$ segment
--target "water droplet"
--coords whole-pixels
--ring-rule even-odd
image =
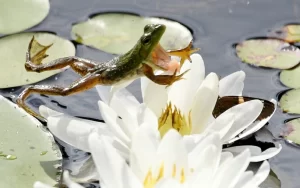
[[[43,151],[39,154],[42,156],[45,155],[48,151]]]
[[[7,155],[6,158],[8,160],[13,160],[17,159],[17,157],[13,155]]]

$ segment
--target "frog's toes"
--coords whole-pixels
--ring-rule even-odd
[[[46,51],[54,44],[46,45],[48,46],[41,45],[36,39],[35,41],[35,37],[33,36],[29,44],[28,50],[29,56],[27,60],[28,62],[28,59],[32,63],[37,65],[42,64],[42,60],[49,56],[46,53]]]
[[[192,40],[187,47],[183,49],[182,48],[182,52],[180,56],[181,57],[180,64],[182,66],[184,64],[185,60],[189,60],[191,63],[192,61],[190,57],[190,55],[200,50],[200,48],[192,48]]]

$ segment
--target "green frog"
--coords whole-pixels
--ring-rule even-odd
[[[140,77],[145,76],[157,84],[169,86],[175,82],[180,80],[182,77],[188,70],[179,75],[176,74],[186,59],[188,59],[191,63],[190,55],[200,49],[191,49],[192,41],[186,48],[175,50],[171,50],[167,51],[162,48],[159,42],[166,29],[166,26],[161,24],[149,24],[144,27],[144,32],[134,47],[126,53],[106,62],[96,62],[91,60],[80,58],[75,56],[59,58],[48,63],[42,64],[42,60],[48,56],[45,52],[53,45],[51,44],[46,46],[42,45],[33,37],[29,44],[27,53],[25,67],[27,71],[36,72],[40,72],[61,69],[67,66],[71,68],[82,77],[67,87],[63,87],[46,85],[32,85],[26,88],[17,98],[17,104],[30,114],[43,121],[47,121],[43,117],[35,112],[25,104],[25,100],[30,94],[35,93],[47,95],[65,96],[88,90],[98,85],[103,85],[112,86],[128,80],[133,80]],[[173,71],[173,73],[168,75],[156,75],[154,74],[156,70],[162,70],[168,72]],[[181,58],[180,63],[171,59],[171,54]]]

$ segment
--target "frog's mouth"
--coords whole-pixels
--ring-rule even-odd
[[[152,61],[154,65],[163,70],[169,72],[180,71],[180,62],[174,59],[171,59],[171,57],[163,47],[159,44],[157,44],[157,45],[154,49],[151,55],[152,55]]]

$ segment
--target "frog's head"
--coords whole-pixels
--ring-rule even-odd
[[[158,44],[159,44],[159,42],[166,29],[166,26],[161,24],[149,24],[144,27],[144,33],[141,37],[139,41],[140,44],[140,48],[139,52],[140,56],[144,59],[148,59],[147,58]]]

